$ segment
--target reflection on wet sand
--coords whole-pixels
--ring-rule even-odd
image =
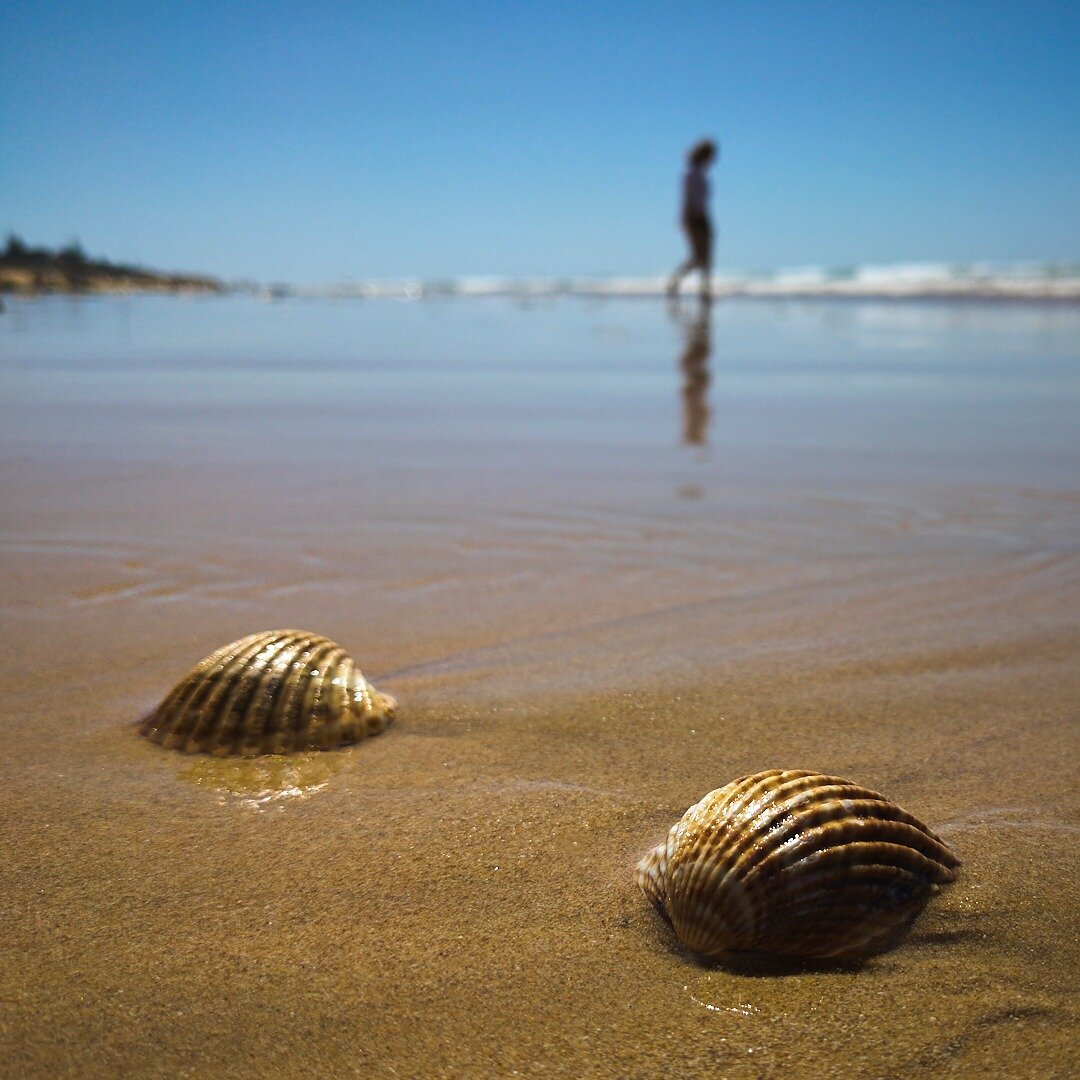
[[[708,428],[711,414],[707,398],[708,387],[710,383],[709,360],[711,353],[711,304],[703,298],[693,316],[685,321],[685,345],[679,361],[683,376],[682,394],[683,404],[682,413],[683,421],[682,440],[686,445],[704,447],[708,441]],[[676,318],[680,318],[680,310],[676,307],[672,310]]]
[[[197,786],[239,797],[241,802],[252,809],[281,808],[286,801],[309,796],[325,788],[333,776],[342,770],[350,759],[347,751],[325,752],[316,751],[292,756],[270,755],[254,758],[223,758],[199,755],[178,774],[180,778]]]

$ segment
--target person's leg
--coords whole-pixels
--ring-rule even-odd
[[[711,223],[707,220],[701,222],[697,248],[698,259],[701,272],[701,297],[707,301],[711,296],[711,281],[713,234]]]
[[[676,268],[669,280],[667,291],[669,297],[677,296],[683,278],[700,265],[700,232],[697,221],[686,219],[681,223],[686,237],[690,251],[688,258]]]

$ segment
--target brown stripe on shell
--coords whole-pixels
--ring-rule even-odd
[[[643,892],[671,924],[681,942],[711,957],[731,951],[756,951],[810,957],[838,956],[884,948],[941,885],[954,879],[959,860],[924,823],[877,792],[838,777],[804,771],[771,770],[741,778],[709,794],[692,806],[638,866],[637,881]]]
[[[324,639],[312,643],[304,665],[297,676],[300,686],[300,694],[293,700],[293,711],[285,718],[291,741],[303,738],[304,731],[309,729],[318,735],[317,743],[321,746],[327,722],[326,710],[323,705],[322,685],[325,679],[326,668],[346,653],[341,647]]]
[[[187,751],[207,749],[203,744],[208,737],[213,741],[214,732],[219,730],[222,705],[233,685],[237,669],[241,670],[264,648],[279,638],[279,633],[270,632],[249,636],[219,650],[195,667],[182,681],[156,713],[144,723],[144,732],[164,745]]]
[[[276,655],[264,674],[264,683],[252,702],[244,725],[246,737],[236,751],[242,756],[250,756],[262,753],[284,752],[289,748],[290,734],[280,735],[282,709],[296,680],[292,678],[292,670],[298,659],[317,637],[309,634],[289,636],[286,640],[284,646]]]
[[[158,744],[191,752],[246,756],[342,746],[383,730],[391,720],[396,704],[391,696],[376,692],[340,645],[321,636],[295,629],[252,634],[217,650],[193,668],[140,725],[141,732]]]
[[[273,683],[275,657],[287,647],[287,639],[279,637],[259,647],[254,653],[246,653],[231,662],[227,671],[222,674],[222,690],[208,703],[199,727],[193,736],[189,750],[205,751],[220,756],[234,755],[244,737],[244,718],[264,678]]]
[[[711,878],[722,877],[729,897],[726,907],[726,916],[729,921],[737,916],[744,927],[740,936],[751,934],[749,927],[756,920],[755,897],[744,890],[734,888],[739,878],[730,874],[746,849],[753,847],[760,850],[768,835],[767,827],[755,827],[754,823],[765,817],[773,805],[780,814],[786,812],[785,798],[801,797],[822,779],[816,774],[804,771],[769,770],[742,779],[722,790],[726,809],[723,818],[710,812],[710,795],[701,800],[698,813],[684,815],[685,828],[682,850],[694,850],[697,857],[689,862],[689,870],[678,874],[673,892],[673,903],[678,905],[680,895],[694,896],[702,889],[702,875],[707,870]]]
[[[221,672],[235,655],[250,647],[254,641],[267,641],[273,638],[273,633],[264,633],[240,640],[217,650],[205,659],[176,686],[161,705],[143,724],[144,732],[164,745],[183,747],[200,717],[203,703],[214,689]]]
[[[267,651],[281,649],[280,636],[273,636],[269,640],[261,639],[254,641],[227,661],[213,676],[213,686],[200,705],[198,716],[189,732],[187,742],[181,748],[190,752],[229,753],[237,699],[242,692],[246,694],[247,684],[254,674],[264,670]]]
[[[263,745],[269,749],[265,752],[287,752],[294,742],[302,711],[305,683],[304,673],[311,658],[313,647],[323,639],[316,635],[295,636],[291,641],[287,664],[283,665],[281,686],[275,696],[265,722]]]

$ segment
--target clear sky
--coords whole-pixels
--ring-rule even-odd
[[[90,253],[157,266],[269,280],[320,281],[393,276],[649,274],[664,271],[683,255],[675,224],[678,179],[685,147],[704,133],[721,138],[724,157],[714,175],[714,211],[720,227],[718,266],[747,269],[894,261],[1077,258],[1080,246],[1080,3],[1036,0],[750,0],[570,2],[199,2],[25,0],[4,4],[0,16],[0,228],[37,243],[60,244],[78,237]]]

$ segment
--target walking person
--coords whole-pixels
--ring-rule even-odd
[[[677,297],[683,277],[696,268],[701,273],[701,293],[704,298],[710,295],[713,229],[708,210],[709,190],[707,171],[719,155],[717,144],[708,138],[693,145],[687,156],[687,169],[683,179],[681,223],[690,247],[690,254],[686,261],[677,268],[669,281],[668,296]]]

